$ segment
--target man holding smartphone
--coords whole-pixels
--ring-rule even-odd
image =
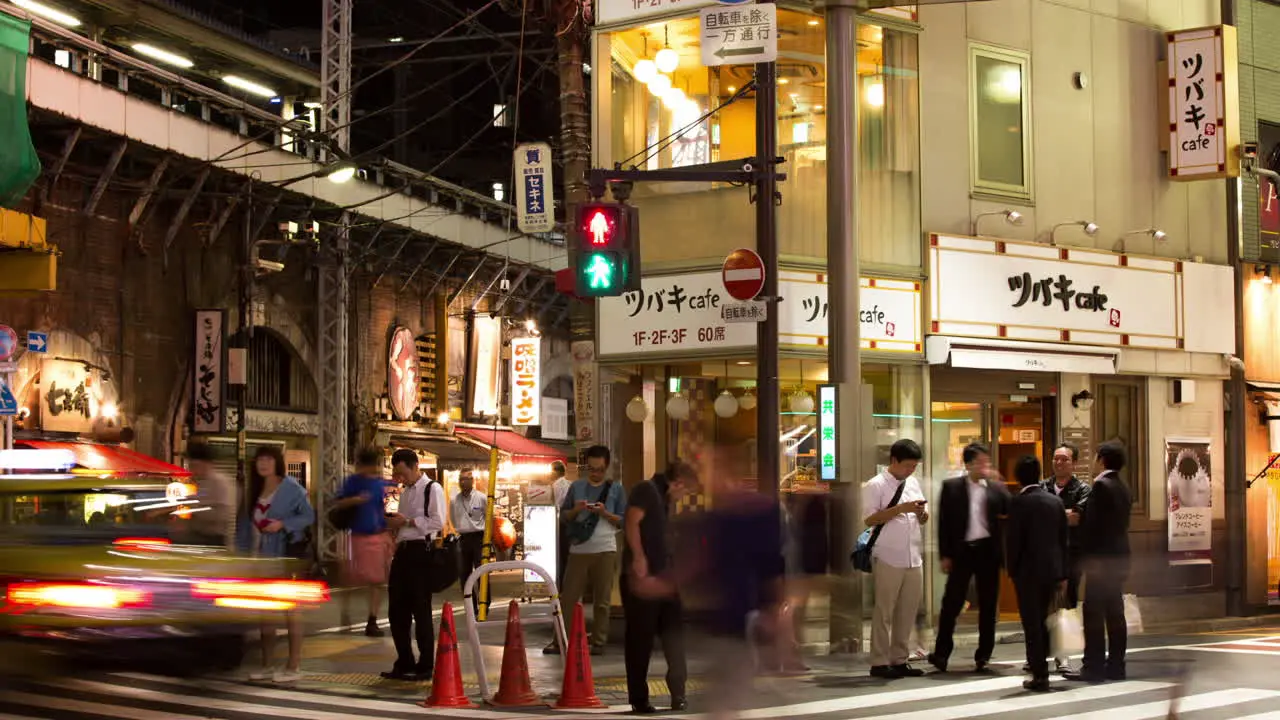
[[[591,655],[602,655],[608,639],[612,594],[617,574],[617,537],[626,509],[625,495],[621,485],[605,478],[612,458],[608,448],[598,445],[588,448],[585,454],[587,478],[575,481],[571,486],[562,507],[561,520],[570,548],[561,596],[562,611],[566,622],[572,622],[574,607],[590,586],[594,607],[591,641]],[[554,639],[544,650],[545,654],[559,654],[559,648]]]

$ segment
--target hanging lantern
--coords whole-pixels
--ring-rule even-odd
[[[657,75],[658,69],[654,61],[647,59],[641,59],[635,65],[633,69],[633,75],[636,80],[645,85]]]
[[[651,79],[646,85],[651,93],[658,98],[662,98],[667,91],[672,87],[672,81],[669,76],[662,74],[658,74]]]
[[[655,57],[655,63],[658,70],[666,73],[670,73],[677,69],[679,65],[679,55],[675,50],[669,47],[665,47],[659,50]]]
[[[682,393],[677,393],[669,398],[666,404],[666,411],[669,418],[673,420],[681,421],[688,420],[690,413],[690,405],[686,396]]]
[[[719,417],[724,418],[731,418],[737,414],[739,407],[739,400],[726,388],[716,399],[714,403],[714,410]]]
[[[802,389],[797,391],[790,397],[789,406],[791,411],[797,413],[806,414],[813,413],[815,406],[814,398],[806,391]]]
[[[625,409],[626,415],[630,421],[638,423],[644,422],[648,418],[649,410],[642,396],[636,394],[628,403]]]
[[[745,410],[751,410],[755,408],[757,404],[757,399],[754,393],[751,389],[748,389],[738,401],[739,407]]]

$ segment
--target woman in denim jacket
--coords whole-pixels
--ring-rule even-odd
[[[307,530],[314,524],[316,517],[305,490],[297,480],[287,475],[283,452],[277,447],[261,447],[256,451],[248,488],[237,525],[237,545],[241,551],[260,557],[306,559],[309,555]],[[301,677],[300,666],[303,635],[299,616],[294,612],[286,614],[286,623],[289,635],[289,651],[287,665],[283,670],[275,670],[272,665],[276,639],[276,626],[265,621],[262,628],[262,670],[250,675],[251,680],[272,680],[276,682],[293,682]]]

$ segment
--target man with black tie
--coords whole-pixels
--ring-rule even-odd
[[[993,472],[990,451],[981,444],[973,443],[964,448],[962,457],[966,470],[965,475],[944,481],[938,507],[939,551],[942,572],[948,574],[933,654],[927,660],[940,671],[945,672],[954,646],[953,636],[957,619],[963,608],[971,579],[976,579],[979,610],[979,643],[975,657],[976,671],[985,670],[994,650],[1002,549],[999,524],[1007,511],[1009,494],[1003,483]]]
[[[1096,458],[1100,473],[1094,480],[1090,496],[1084,505],[1080,525],[1082,560],[1085,583],[1083,614],[1085,641],[1083,666],[1079,672],[1063,673],[1068,679],[1095,682],[1126,679],[1127,628],[1123,600],[1123,586],[1128,576],[1130,551],[1128,535],[1132,498],[1129,489],[1119,474],[1126,464],[1126,453],[1120,441],[1108,441],[1099,447]]]
[[[1007,552],[1008,572],[1015,586],[1025,639],[1027,663],[1032,677],[1023,683],[1025,689],[1045,693],[1050,689],[1047,656],[1049,649],[1049,634],[1046,619],[1054,597],[1065,588],[1068,571],[1068,521],[1060,500],[1040,485],[1041,463],[1031,455],[1020,459],[1015,467],[1015,476],[1022,489],[1011,499],[1005,536]]]

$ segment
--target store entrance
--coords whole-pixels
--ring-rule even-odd
[[[1046,468],[1056,421],[1054,414],[1056,404],[1052,396],[1016,395],[977,397],[936,395],[932,405],[932,474],[935,498],[943,480],[964,473],[963,450],[970,443],[981,443],[991,449],[993,463],[1012,492],[1018,492],[1012,471],[1019,458],[1029,455],[1039,458]],[[1000,615],[1016,617],[1017,605],[1011,581],[1004,575],[1000,598]],[[934,588],[936,606],[940,607],[944,581],[940,577]]]

